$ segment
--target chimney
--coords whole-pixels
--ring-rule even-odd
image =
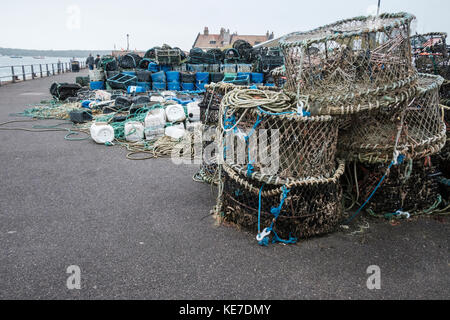
[[[205,27],[204,30],[204,35],[208,36],[209,35],[209,31],[208,27]]]

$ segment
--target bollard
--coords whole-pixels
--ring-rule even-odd
[[[16,81],[16,79],[14,70],[14,66],[11,66],[12,81],[14,84]]]

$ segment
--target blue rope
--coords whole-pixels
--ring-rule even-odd
[[[389,172],[389,171],[395,163],[395,161],[392,161],[389,166],[385,174],[381,179],[369,197],[365,202],[356,212],[352,217],[345,222],[345,224],[347,224],[354,220],[362,211],[367,204],[368,204],[379,188],[380,187],[387,176]],[[397,160],[397,164],[402,164],[405,158],[405,156],[404,155],[400,155]]]
[[[258,215],[258,234],[261,234],[261,217],[262,199],[262,192],[265,184],[264,183],[260,190],[259,195]],[[262,246],[268,246],[269,242],[267,237],[266,236],[263,240],[258,242],[259,245]]]
[[[289,240],[284,240],[279,237],[275,231],[272,231],[274,235],[273,238],[272,243],[274,244],[278,243],[291,244],[296,244],[298,241],[298,239],[294,237],[293,238],[291,234],[290,233]]]
[[[271,212],[274,216],[273,222],[269,228],[267,228],[267,232],[271,233],[273,232],[273,236],[272,243],[274,244],[278,243],[291,244],[296,244],[298,240],[290,235],[289,240],[285,240],[281,239],[273,229],[277,220],[281,213],[284,204],[290,190],[288,190],[286,186],[283,186],[283,192],[281,201],[279,206],[271,208]],[[262,201],[261,197],[263,188],[261,188],[259,195],[258,221],[258,235],[262,234],[261,233],[261,213]],[[269,237],[267,236],[257,243],[261,246],[268,246],[269,242]]]

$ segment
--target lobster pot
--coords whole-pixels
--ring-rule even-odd
[[[411,91],[417,78],[417,73],[412,63],[411,52],[411,45],[409,40],[410,24],[415,17],[407,13],[383,14],[377,17],[361,17],[345,20],[307,32],[298,32],[287,35],[279,42],[284,54],[287,82],[285,88],[291,92],[300,93],[308,103],[309,111],[319,114],[349,114],[380,107],[380,101],[384,101],[384,105],[388,106],[393,103],[388,98],[395,99],[399,92]]]
[[[280,215],[275,225],[274,230],[280,237],[288,239],[291,235],[298,238],[308,238],[329,233],[335,231],[337,227],[343,218],[343,209],[341,205],[342,195],[342,189],[339,182],[339,178],[343,173],[345,165],[341,163],[330,179],[305,179],[296,186],[289,186],[290,191],[285,201]],[[236,224],[256,234],[258,232],[259,194],[261,189],[261,230],[270,226],[274,217],[271,213],[271,209],[279,206],[281,199],[281,185],[268,185],[240,174],[224,164],[222,174],[223,188],[222,203],[223,217],[224,221]]]
[[[226,150],[226,161],[230,164],[235,164],[241,167],[243,172],[248,172],[249,164],[254,168],[250,171],[254,174],[261,175],[269,180],[282,178],[287,179],[294,179],[310,177],[329,177],[335,169],[335,164],[338,136],[338,122],[330,116],[310,117],[304,117],[296,114],[268,115],[256,110],[249,110],[245,114],[235,113],[236,119],[243,119],[237,125],[235,130],[224,132],[223,139]],[[245,137],[250,135],[252,133],[247,142]]]
[[[366,163],[382,163],[391,162],[395,150],[409,159],[420,159],[438,153],[444,146],[446,142],[446,128],[439,106],[439,88],[443,81],[442,77],[422,74],[419,79],[419,89],[416,97],[411,98],[396,109],[384,109],[374,110],[362,116],[352,116],[352,124],[349,130],[341,132],[339,149],[342,156],[349,160],[354,159]]]
[[[205,87],[206,91],[204,95],[203,101],[199,105],[201,111],[200,115],[201,121],[204,125],[213,126],[217,126],[219,117],[219,111],[223,96],[228,92],[237,87],[230,84],[211,84],[206,86]]]
[[[397,166],[392,166],[389,173],[377,191],[373,196],[367,206],[366,211],[371,214],[382,215],[395,213],[399,210],[411,213],[420,212],[429,213],[433,209],[440,205],[442,200],[439,193],[439,177],[436,175],[438,170],[428,158],[414,161],[409,161]],[[381,179],[386,173],[388,166],[356,164],[359,188],[360,202],[363,201],[369,197]],[[356,190],[352,190],[355,197],[356,197]]]

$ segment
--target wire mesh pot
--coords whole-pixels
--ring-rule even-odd
[[[442,201],[440,195],[438,179],[438,171],[436,166],[432,164],[429,157],[414,161],[411,160],[400,165],[391,167],[390,171],[380,187],[371,199],[367,206],[366,210],[369,214],[380,216],[391,215],[399,211],[411,213],[430,213],[440,205]],[[369,197],[380,180],[386,173],[387,169],[387,165],[365,165],[360,163],[356,165],[357,182],[358,184],[359,200],[363,201]],[[353,196],[356,197],[356,188],[353,188]]]
[[[295,114],[267,114],[257,109],[235,113],[236,118],[241,120],[235,127],[235,129],[227,132],[223,131],[218,134],[223,136],[224,159],[229,164],[238,166],[250,176],[261,175],[265,180],[288,179],[293,180],[308,177],[329,177],[335,169],[335,159],[338,137],[338,121],[329,116],[311,117],[306,117]]]
[[[344,167],[343,161],[330,179],[306,179],[297,182],[297,186],[289,186],[290,191],[285,201],[280,215],[275,225],[274,231],[283,238],[287,238],[291,235],[298,238],[307,238],[333,232],[342,220],[343,212],[341,204],[342,190],[338,180],[343,173]],[[252,179],[238,173],[230,167],[223,165],[223,220],[240,226],[254,233],[258,232],[258,218],[260,214],[260,227],[263,229],[271,225],[274,217],[271,213],[271,209],[279,206],[281,195],[281,185],[269,185]],[[259,199],[261,192],[261,202]]]
[[[412,64],[411,49],[409,38],[411,21],[416,17],[406,13],[397,14],[383,14],[378,17],[361,17],[344,20],[307,32],[300,32],[287,35],[280,41],[280,45],[284,52],[287,82],[285,88],[292,92],[299,93],[309,104],[312,112],[319,114],[349,114],[390,105],[399,100],[405,100],[407,96],[413,94],[417,74]]]
[[[446,127],[442,117],[439,105],[439,88],[444,80],[438,76],[420,74],[418,96],[400,104],[397,108],[390,108],[375,110],[359,116],[353,115],[351,121],[352,125],[349,130],[341,132],[339,145],[340,155],[348,160],[356,160],[367,163],[383,163],[390,162],[393,158],[394,150],[398,151],[409,159],[418,159],[438,153],[444,146],[446,142]]]

